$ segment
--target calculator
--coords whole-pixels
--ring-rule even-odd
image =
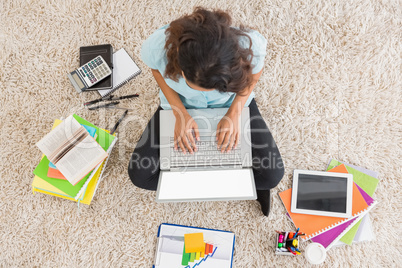
[[[70,81],[74,87],[79,93],[89,88],[102,80],[112,74],[112,72],[105,60],[99,55],[93,59],[67,75]]]

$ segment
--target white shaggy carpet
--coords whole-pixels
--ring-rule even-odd
[[[328,158],[335,158],[380,172],[380,183],[374,197],[381,203],[371,212],[376,240],[330,250],[323,267],[395,267],[401,265],[401,181],[402,108],[401,97],[402,10],[400,1],[361,0],[353,1],[286,1],[264,0],[242,1],[162,1],[158,0],[130,1],[32,1],[0,0],[0,127],[0,267],[150,267],[153,262],[157,228],[163,222],[234,231],[236,235],[234,267],[304,267],[309,265],[303,255],[295,258],[273,255],[275,229],[288,229],[292,226],[276,193],[290,187],[292,169],[325,170]],[[273,191],[272,213],[264,218],[256,201],[160,204],[154,203],[155,193],[139,189],[133,186],[127,175],[128,160],[147,122],[158,105],[158,88],[149,70],[139,59],[140,45],[155,29],[190,11],[197,5],[222,8],[231,12],[235,23],[241,22],[261,32],[268,40],[268,53],[263,74],[255,90],[257,103],[277,142],[285,162],[286,173],[281,183]],[[118,94],[140,93],[140,99],[124,101],[122,105],[135,109],[119,128],[120,140],[112,155],[102,182],[91,206],[82,205],[79,214],[74,202],[31,192],[32,172],[42,156],[34,144],[50,130],[53,120],[74,112],[103,128],[111,128],[123,111],[88,111],[82,108],[82,102],[98,97],[96,93],[77,94],[65,75],[77,67],[79,46],[109,43],[116,49],[124,47],[138,62],[144,73],[119,90]]]

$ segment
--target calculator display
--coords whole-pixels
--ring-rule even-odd
[[[74,79],[79,86],[79,87],[83,88],[84,86],[84,85],[80,79],[79,79],[78,75],[74,73],[73,75],[72,75]]]

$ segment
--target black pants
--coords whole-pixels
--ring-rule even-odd
[[[250,113],[250,119],[253,166],[253,171],[257,190],[267,190],[275,187],[280,181],[284,174],[284,167],[280,153],[272,136],[258,109],[254,98],[249,105]],[[134,185],[138,187],[150,190],[157,190],[160,169],[159,166],[159,113],[161,109],[160,106],[151,119],[143,133],[131,157],[128,169],[129,176]]]

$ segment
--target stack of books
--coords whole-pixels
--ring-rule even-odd
[[[108,131],[100,128],[80,117],[74,114],[63,120],[55,120],[52,130],[36,144],[43,153],[43,155],[40,162],[33,172],[35,176],[32,183],[32,187],[33,193],[38,192],[82,203],[90,205],[101,179],[111,151],[117,140],[116,135],[110,135]]]
[[[348,173],[353,175],[354,187],[353,191],[352,218],[347,218],[343,219],[334,217],[311,215],[296,213],[291,213],[291,208],[292,188],[282,192],[279,195],[287,211],[287,215],[296,227],[300,228],[301,232],[307,235],[300,238],[304,241],[311,240],[322,245],[327,250],[334,246],[345,245],[350,245],[355,242],[369,241],[374,239],[368,212],[378,203],[372,197],[377,187],[379,181],[377,173],[366,169],[332,159],[329,163],[327,169],[328,172]]]

